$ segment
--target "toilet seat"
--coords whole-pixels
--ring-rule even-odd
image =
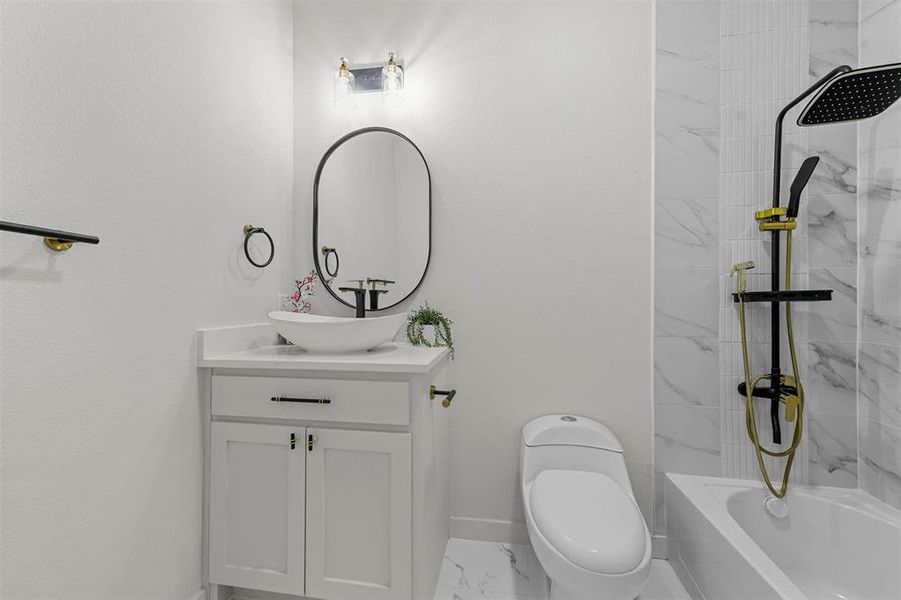
[[[616,481],[604,474],[581,471],[551,469],[542,471],[533,481],[529,495],[529,506],[536,528],[560,554],[574,565],[595,573],[612,575],[628,573],[641,565],[646,554],[646,530],[643,518],[635,502]]]

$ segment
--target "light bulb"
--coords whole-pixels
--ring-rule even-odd
[[[403,103],[404,99],[404,73],[402,69],[396,62],[395,52],[391,51],[388,54],[388,61],[386,65],[382,70],[382,101],[388,103]]]
[[[345,58],[341,56],[339,68],[334,77],[334,102],[336,106],[343,107],[351,107],[355,105],[353,97],[355,86],[355,78],[348,66]]]

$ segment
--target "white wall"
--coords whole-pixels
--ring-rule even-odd
[[[452,513],[456,517],[521,521],[517,477],[520,428],[529,418],[557,411],[583,414],[606,422],[624,442],[627,462],[642,509],[649,515],[651,466],[651,39],[651,2],[477,3],[370,2],[302,3],[295,4],[295,205],[298,240],[310,240],[311,186],[320,155],[341,135],[363,126],[390,126],[406,134],[422,149],[431,170],[433,190],[433,244],[430,271],[412,306],[428,300],[454,319],[459,354],[452,368],[459,393],[452,409]],[[377,94],[360,97],[356,111],[345,113],[333,106],[332,77],[342,54],[357,63],[379,62],[391,48],[406,62],[406,103],[398,108],[382,105]],[[309,243],[297,243],[296,274],[311,269]],[[315,311],[349,314],[320,292]]]
[[[200,589],[201,497],[201,419],[192,349],[195,328],[259,321],[274,304],[276,291],[286,287],[292,165],[292,5],[288,2],[2,3],[0,138],[0,219],[98,234],[103,242],[55,256],[43,248],[40,239],[0,233],[0,307],[2,509],[0,597],[17,598],[189,598]],[[249,267],[238,252],[245,222],[266,226],[279,244],[276,262],[263,272]]]

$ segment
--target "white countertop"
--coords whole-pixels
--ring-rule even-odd
[[[418,347],[403,343],[388,343],[369,351],[343,354],[312,354],[292,345],[276,345],[277,336],[270,324],[264,324],[197,330],[197,366],[207,368],[258,369],[396,373],[427,373],[449,353],[446,348]]]

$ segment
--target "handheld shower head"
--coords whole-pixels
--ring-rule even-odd
[[[790,192],[790,198],[786,214],[788,218],[792,219],[798,216],[801,195],[816,167],[821,158],[814,156],[805,160],[791,185]]]
[[[798,126],[812,126],[861,120],[875,116],[883,112],[901,97],[901,62],[853,70],[840,74],[827,81],[811,100],[800,115],[797,122]]]

